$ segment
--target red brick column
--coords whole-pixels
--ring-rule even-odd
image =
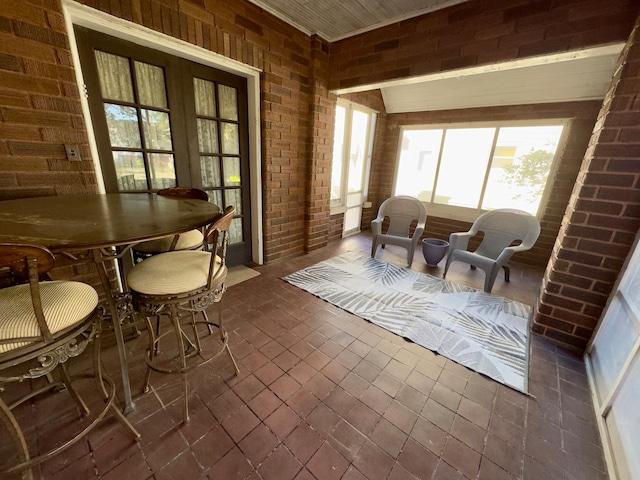
[[[618,62],[617,68],[602,106],[551,256],[547,268],[539,298],[535,308],[533,331],[573,347],[584,349],[594,330],[640,226],[640,21],[639,17]]]
[[[312,251],[327,245],[329,237],[330,215],[330,202],[332,151],[334,133],[336,96],[328,92],[328,76],[329,44],[319,37],[313,36],[311,40],[311,66],[309,104],[309,119],[307,135],[307,166],[305,216],[305,251]]]

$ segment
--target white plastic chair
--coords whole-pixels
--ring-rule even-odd
[[[485,272],[484,292],[490,293],[500,268],[505,270],[505,281],[509,282],[509,268],[507,264],[514,253],[528,250],[532,248],[540,234],[540,225],[537,219],[529,213],[520,210],[510,209],[497,209],[485,213],[478,217],[468,232],[452,233],[449,240],[450,246],[443,277],[447,272],[452,261],[459,261],[469,263],[472,268],[478,267]],[[483,232],[484,236],[482,242],[474,252],[468,251],[468,241],[478,233]],[[520,241],[518,245],[513,245],[516,241]]]
[[[424,230],[427,217],[427,210],[423,203],[416,198],[408,196],[397,196],[386,199],[380,206],[377,217],[371,223],[373,235],[371,257],[374,257],[379,244],[384,248],[386,244],[396,245],[407,249],[407,264],[411,266],[416,246],[421,237]],[[386,233],[382,233],[382,224],[386,216],[389,218],[389,226]],[[414,221],[418,222],[412,235],[410,235],[410,226]]]

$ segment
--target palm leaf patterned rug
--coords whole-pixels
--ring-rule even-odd
[[[493,295],[443,279],[379,261],[359,253],[348,252],[283,277],[285,281],[341,308],[512,388],[527,394],[528,384],[528,336],[531,307],[516,301]]]

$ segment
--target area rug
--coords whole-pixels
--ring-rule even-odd
[[[501,383],[524,393],[528,392],[528,353],[530,306],[439,278],[373,259],[360,253],[349,252],[282,277],[285,281],[356,315]]]

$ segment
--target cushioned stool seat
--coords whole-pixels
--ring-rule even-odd
[[[54,335],[82,321],[94,311],[98,304],[98,294],[92,287],[84,283],[69,281],[52,281],[40,283],[40,292],[43,313],[50,332]],[[30,285],[17,285],[0,290],[0,304],[3,310],[0,319],[0,342],[11,338],[30,337],[39,337],[40,331],[32,301]],[[15,349],[31,342],[18,342],[7,344],[0,343],[0,353]]]
[[[151,295],[175,295],[206,287],[209,275],[211,253],[203,251],[187,251],[169,252],[151,257],[133,267],[127,278],[127,282],[131,290],[139,293]],[[214,288],[219,287],[225,280],[227,273],[227,268],[225,264],[220,269],[220,257],[216,256],[215,275],[213,279]]]
[[[135,246],[135,250],[140,253],[149,255],[166,252],[170,251],[174,236],[166,236],[161,238],[143,242]],[[203,246],[204,235],[198,230],[193,230],[179,234],[174,250],[193,250]]]

